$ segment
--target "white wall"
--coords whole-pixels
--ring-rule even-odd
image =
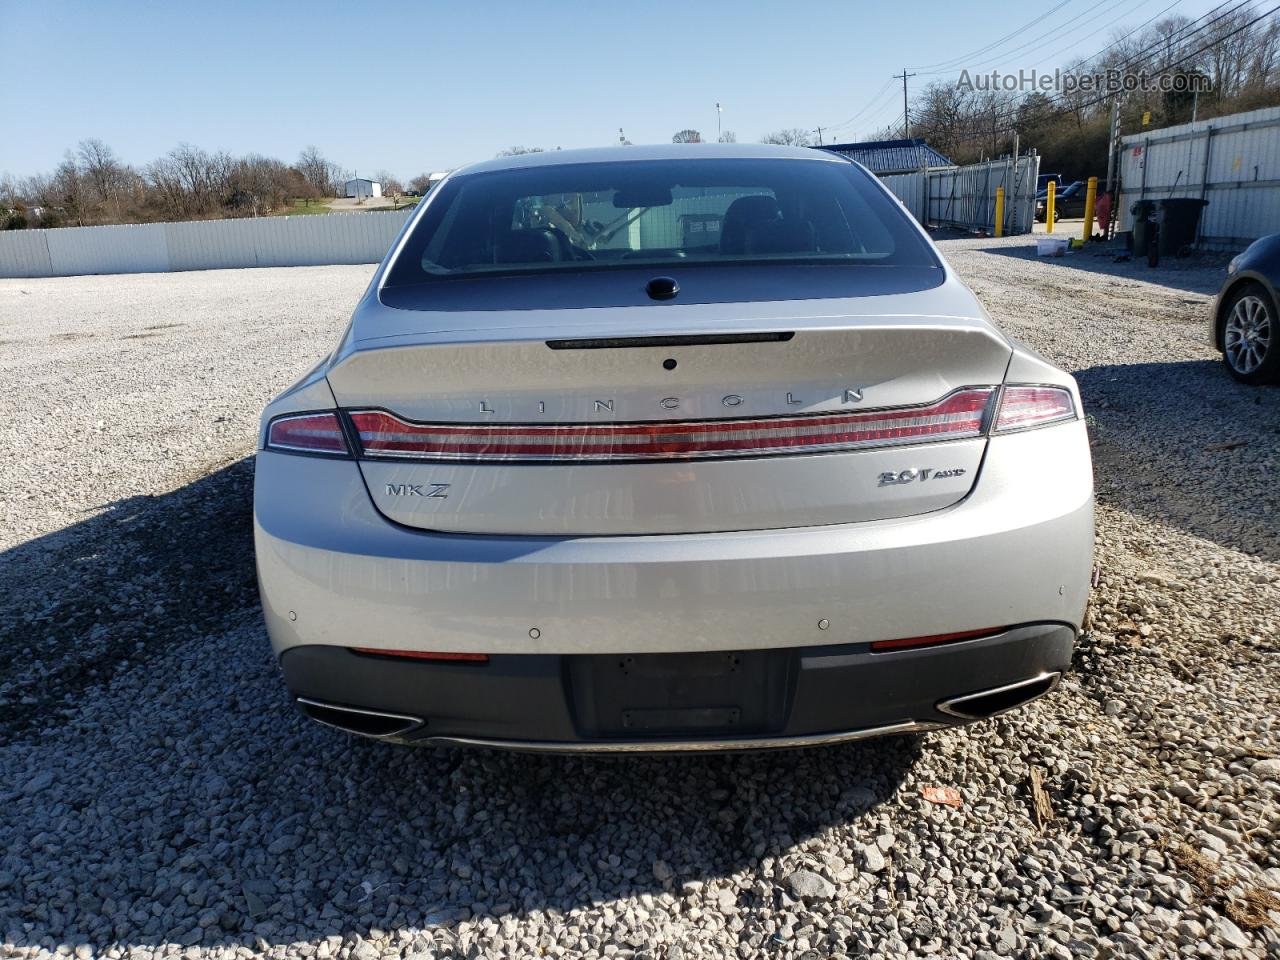
[[[1227,249],[1242,248],[1254,239],[1280,230],[1280,108],[1268,108],[1122,137],[1120,162],[1121,190],[1117,230],[1132,229],[1131,205],[1139,199],[1202,198],[1209,202],[1202,215],[1200,240],[1203,246]]]
[[[401,210],[303,216],[34,230],[0,231],[0,277],[29,277],[116,273],[157,272],[244,267],[372,263],[381,261],[412,211]]]

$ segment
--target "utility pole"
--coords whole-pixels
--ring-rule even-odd
[[[894,79],[902,79],[903,85],[904,125],[904,138],[909,139],[910,137],[908,98],[908,90],[907,81],[909,77],[914,77],[916,73],[908,73],[905,66],[902,75],[893,75]]]
[[[717,142],[720,142],[722,134],[721,125],[722,107],[720,102],[716,102],[717,122]]]
[[[817,126],[816,131],[819,142],[819,146],[823,146],[822,126]]]
[[[1108,161],[1106,183],[1106,192],[1113,195],[1113,206],[1114,202],[1113,185],[1115,169],[1116,150],[1119,132],[1119,96],[1113,96],[1109,129],[1108,148]]]

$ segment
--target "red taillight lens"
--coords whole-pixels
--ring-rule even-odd
[[[290,452],[315,453],[348,456],[349,452],[341,425],[336,413],[315,413],[280,417],[270,423],[266,445],[268,449]]]
[[[610,461],[669,460],[824,452],[981,436],[994,387],[964,388],[931,405],[887,410],[754,419],[610,424],[514,425],[413,424],[380,410],[351,413],[363,454],[380,457],[454,461]]]
[[[878,641],[871,642],[870,647],[871,652],[881,652],[938,645],[992,635],[1001,632],[1002,628],[992,627],[946,634]]]
[[[1065,388],[1048,386],[1013,385],[1004,387],[994,427],[995,433],[1025,429],[1076,419],[1077,415],[1071,392]]]
[[[489,658],[488,654],[476,653],[442,652],[434,652],[378,648],[350,648],[353,652],[365,655],[402,658],[407,659],[442,662],[488,663]]]

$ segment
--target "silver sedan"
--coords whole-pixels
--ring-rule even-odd
[[[1093,543],[1092,469],[1078,391],[1071,377],[998,330],[905,209],[861,166],[819,151],[738,144],[554,152],[502,159],[456,171],[426,197],[377,271],[340,344],[264,411],[256,469],[255,518],[258,573],[269,635],[292,697],[316,721],[387,741],[592,751],[754,748],[832,742],[980,720],[1048,693],[1068,666],[1087,600]]]

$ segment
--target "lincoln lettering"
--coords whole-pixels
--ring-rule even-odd
[[[844,388],[829,401],[844,405],[860,403],[864,400],[864,388]],[[615,398],[593,398],[584,402],[588,412],[599,414],[611,414],[615,412]],[[781,406],[796,406],[808,404],[816,398],[794,391],[784,391],[778,399]],[[515,414],[533,407],[539,415],[547,413],[547,400],[518,401],[509,405],[510,413]],[[684,406],[685,398],[673,396],[665,396],[656,399],[657,405],[666,410],[678,410]],[[746,398],[740,394],[730,393],[718,398],[723,407],[733,408],[746,404]],[[488,398],[478,400],[478,412],[487,416],[495,414],[501,409]]]

